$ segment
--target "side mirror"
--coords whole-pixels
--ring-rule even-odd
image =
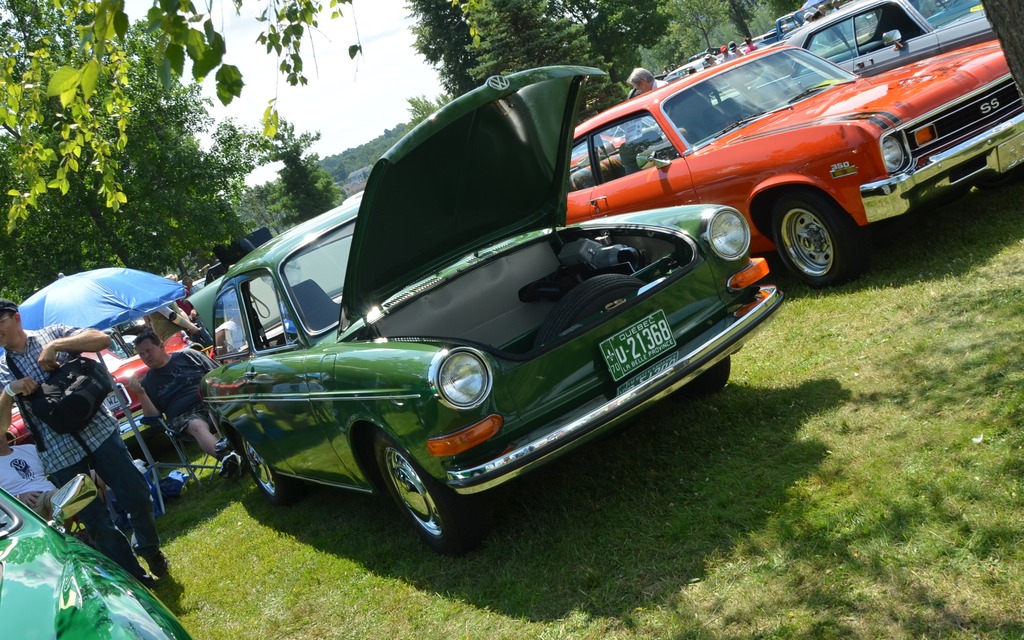
[[[885,46],[894,45],[895,50],[899,50],[903,49],[902,38],[901,32],[897,29],[885,32],[882,37],[884,47]]]
[[[652,151],[651,153],[641,153],[637,154],[636,158],[638,166],[644,167],[649,162],[659,169],[664,169],[671,166],[671,161],[656,157]]]
[[[90,477],[84,474],[78,474],[53,494],[51,501],[54,523],[61,526],[67,519],[72,517],[96,499],[98,492],[97,487]]]

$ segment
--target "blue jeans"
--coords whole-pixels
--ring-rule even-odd
[[[115,430],[93,453],[91,459],[92,467],[100,478],[115,492],[118,501],[128,514],[136,539],[136,552],[144,557],[152,555],[159,551],[159,538],[157,534],[150,486],[140,471],[136,468],[119,432]],[[104,503],[100,500],[95,500],[77,515],[95,542],[97,549],[116,562],[134,576],[140,577],[145,574],[124,534],[114,526]],[[66,483],[78,473],[88,474],[90,459],[86,458],[76,463],[51,473],[51,480],[59,487]]]

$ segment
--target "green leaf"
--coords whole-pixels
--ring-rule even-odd
[[[123,38],[127,33],[129,26],[129,22],[128,17],[123,10],[119,10],[114,15],[114,29],[117,36]]]
[[[165,54],[166,59],[170,61],[171,71],[180,78],[183,73],[185,53],[184,49],[180,44],[168,44]]]
[[[75,98],[76,90],[77,89],[73,88],[61,93],[59,97],[62,107],[66,108]]]
[[[87,63],[81,70],[81,85],[84,97],[87,102],[90,99],[95,89],[100,68],[99,62],[94,58]]]
[[[350,59],[354,59],[358,55],[362,53],[361,45],[355,44],[357,45],[351,45],[348,50],[349,55]]]
[[[242,75],[237,67],[233,65],[224,64],[217,70],[216,77],[217,95],[222,104],[227,105],[236,97],[240,97],[244,83],[242,79]]]
[[[77,69],[67,66],[58,68],[53,74],[47,86],[47,97],[53,97],[64,93],[70,90],[74,92],[81,80],[81,72]]]

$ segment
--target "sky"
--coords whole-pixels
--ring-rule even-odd
[[[214,105],[210,115],[219,120],[232,117],[241,125],[262,129],[261,119],[269,101],[276,97],[280,116],[294,124],[297,133],[320,131],[321,139],[310,149],[322,158],[368,142],[394,126],[409,120],[407,99],[421,95],[433,99],[442,92],[437,74],[413,48],[412,22],[403,0],[353,0],[352,4],[341,4],[343,17],[330,19],[329,0],[322,0],[325,10],[319,19],[319,30],[309,33],[301,45],[307,86],[291,87],[277,69],[278,60],[255,41],[262,28],[256,18],[259,9],[267,3],[256,0],[245,0],[239,16],[227,0],[212,3],[214,23],[225,37],[227,50],[225,61],[240,68],[245,84],[241,96],[225,107],[217,100],[213,77],[207,78],[201,86]],[[127,10],[132,20],[142,19],[152,0],[129,0]],[[276,179],[276,167],[260,168],[246,181],[252,185]],[[349,58],[348,48],[359,42],[364,52],[354,60]]]

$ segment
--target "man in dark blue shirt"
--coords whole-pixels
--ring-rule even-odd
[[[241,457],[231,449],[227,438],[221,438],[211,422],[209,414],[199,394],[199,385],[203,375],[219,366],[212,360],[195,349],[186,349],[169,354],[165,351],[164,344],[152,330],[146,329],[136,337],[134,344],[136,351],[149,370],[141,380],[131,379],[128,386],[141,400],[144,416],[166,416],[171,430],[179,435],[187,435],[195,440],[203,451],[217,458],[221,463],[220,476],[225,477],[237,477],[241,472]]]

